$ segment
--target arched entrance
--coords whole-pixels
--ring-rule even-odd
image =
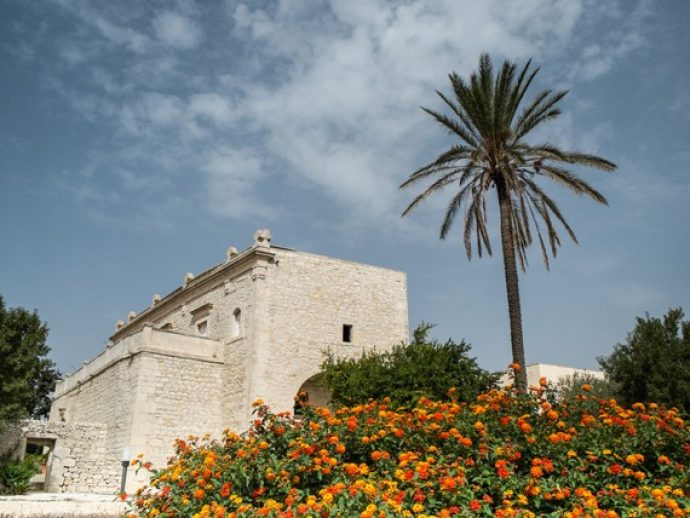
[[[301,415],[303,406],[325,407],[330,403],[330,394],[320,374],[316,374],[308,379],[301,385],[295,398],[295,406],[294,411],[295,415]]]

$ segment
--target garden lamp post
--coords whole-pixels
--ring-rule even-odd
[[[126,480],[127,476],[127,471],[130,463],[129,456],[130,458],[129,448],[125,447],[122,451],[121,463],[122,467],[120,494],[125,493]]]

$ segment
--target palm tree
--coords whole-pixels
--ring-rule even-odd
[[[516,65],[506,60],[498,74],[494,75],[490,58],[485,54],[480,57],[478,70],[466,81],[454,72],[449,75],[454,99],[436,91],[452,113],[447,115],[425,108],[421,108],[457,138],[458,142],[431,162],[412,173],[399,187],[404,188],[425,180],[433,180],[424,191],[413,199],[401,216],[406,216],[425,199],[451,185],[457,190],[448,205],[440,231],[440,238],[445,240],[461,207],[465,208],[463,237],[468,259],[472,257],[472,240],[476,236],[477,253],[481,257],[484,250],[491,256],[492,251],[487,220],[487,200],[490,190],[495,189],[500,216],[500,228],[510,325],[512,361],[522,366],[516,377],[516,387],[523,393],[526,389],[525,362],[517,266],[518,260],[523,271],[527,264],[526,248],[532,243],[534,230],[539,242],[546,268],[549,269],[549,251],[555,257],[561,242],[554,223],[559,222],[570,237],[577,243],[575,235],[553,199],[547,195],[538,183],[540,179],[547,178],[579,195],[586,195],[601,203],[608,204],[604,196],[568,169],[569,165],[583,165],[613,172],[617,165],[598,156],[563,150],[551,144],[530,144],[525,141],[528,134],[543,123],[556,118],[561,112],[557,105],[568,91],[542,91],[521,109],[523,99],[539,68],[530,70],[531,59],[524,65],[518,75]]]

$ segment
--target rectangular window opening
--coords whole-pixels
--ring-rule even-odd
[[[342,341],[345,343],[351,343],[352,341],[352,330],[353,326],[349,324],[344,324],[342,328]]]

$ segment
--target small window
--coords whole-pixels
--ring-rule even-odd
[[[348,324],[344,324],[342,330],[342,341],[345,343],[351,343],[352,341],[352,328],[353,326]]]
[[[242,316],[241,311],[238,307],[233,313],[232,330],[232,338],[240,337],[242,334]]]
[[[199,322],[196,325],[198,334],[203,337],[206,337],[208,333],[208,320],[204,320]]]

